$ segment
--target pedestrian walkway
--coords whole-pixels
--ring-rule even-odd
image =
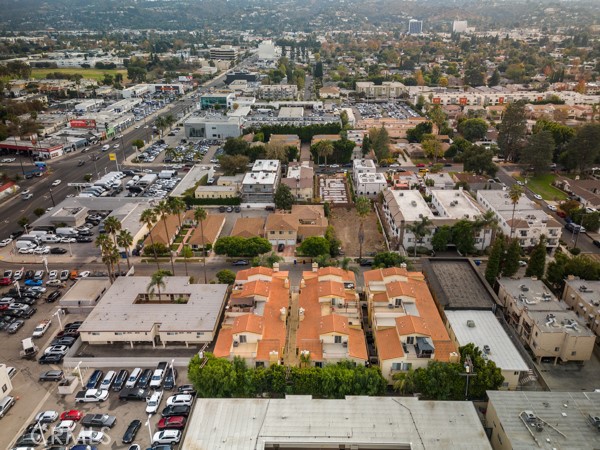
[[[297,287],[293,287],[290,299],[287,326],[287,334],[286,345],[284,353],[284,364],[287,366],[298,366],[299,360],[296,351],[297,346],[296,343],[297,330],[299,325],[299,293]]]

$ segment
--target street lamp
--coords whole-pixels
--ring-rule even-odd
[[[77,370],[82,387],[84,386],[83,380],[81,372],[81,367],[82,361],[79,361],[75,368],[75,370]]]
[[[459,375],[463,376],[467,376],[466,377],[465,400],[468,400],[469,378],[476,375],[477,374],[473,372],[474,366],[470,356],[466,356],[464,364],[465,373]]]
[[[48,262],[46,255],[45,257],[44,255],[41,259],[44,265],[46,272],[49,273]]]
[[[61,314],[64,314],[64,310],[60,308],[53,314],[53,317],[57,317],[59,322],[59,326],[61,330],[62,332],[63,330],[63,328],[61,318],[60,319]]]
[[[152,414],[148,414],[148,418],[146,422],[146,424],[148,428],[150,439],[150,443],[152,443],[153,437],[153,435],[150,420],[152,416]]]
[[[49,191],[53,207],[55,207],[56,206],[54,198],[52,193],[53,191],[50,187]]]

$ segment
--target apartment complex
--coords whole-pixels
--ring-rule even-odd
[[[286,337],[286,321],[290,290],[288,272],[279,271],[277,265],[272,269],[261,267],[256,267],[238,272],[225,312],[225,315],[214,350],[215,356],[231,359],[239,357],[245,360],[249,366],[257,367],[278,364],[283,356]]]
[[[399,82],[394,82],[384,81],[381,85],[377,85],[373,82],[367,81],[358,81],[356,84],[356,92],[359,94],[364,94],[368,98],[397,98],[407,91],[405,85]]]
[[[321,367],[326,363],[333,363],[345,360],[350,360],[363,365],[368,361],[368,356],[365,337],[361,322],[359,299],[356,289],[355,273],[332,267],[318,268],[315,262],[312,271],[305,271],[301,281],[299,297],[299,324],[296,336],[296,350],[300,358],[310,362],[314,366]]]
[[[406,248],[415,247],[415,235],[410,230],[409,226],[426,218],[433,222],[430,226],[430,234],[425,236],[416,244],[428,248],[432,248],[431,240],[437,228],[444,225],[450,226],[461,220],[469,220],[473,221],[481,217],[484,211],[461,189],[456,190],[430,189],[431,201],[431,208],[418,190],[392,189],[388,188],[383,193],[383,205],[384,217],[389,226],[391,235],[397,239],[398,243]],[[492,233],[490,229],[481,229],[475,236],[475,247],[482,250],[490,245]]]
[[[523,195],[514,206],[507,191],[494,190],[478,190],[477,195],[477,201],[487,210],[493,211],[498,222],[498,226],[506,236],[512,236],[518,239],[521,247],[528,248],[536,246],[542,234],[546,237],[546,245],[550,250],[558,247],[562,231],[562,225],[542,210],[539,205]]]
[[[383,174],[377,172],[377,168],[374,161],[370,159],[355,159],[353,162],[353,181],[356,194],[362,196],[366,196],[372,198],[376,197],[378,193],[384,190],[387,186],[387,181],[383,175]]]
[[[284,84],[277,84],[275,85],[261,85],[258,89],[257,93],[257,97],[263,100],[296,100],[298,97],[298,89],[296,85]]]
[[[524,343],[528,345],[538,362],[551,361],[555,363],[572,361],[585,362],[591,358],[597,336],[585,325],[584,321],[568,308],[564,302],[559,302],[541,281],[536,279],[516,279],[502,278],[497,281],[499,287],[498,296],[500,303],[504,308],[507,320],[515,329]]]
[[[265,237],[274,245],[284,244],[285,245],[294,245],[308,237],[317,236],[324,236],[328,225],[328,220],[325,214],[323,205],[293,205],[291,212],[279,212],[273,213],[267,216],[265,227]]]
[[[314,194],[314,170],[310,162],[306,161],[299,163],[289,163],[286,177],[281,178],[281,183],[287,185],[296,199],[302,201],[312,201]]]
[[[594,332],[596,336],[600,336],[600,281],[588,281],[570,277],[566,280],[562,298],[563,300],[574,313]]]
[[[272,203],[274,195],[281,178],[281,164],[279,160],[256,160],[251,170],[245,174],[242,183],[241,192],[243,201],[247,203]]]
[[[452,341],[443,323],[435,303],[422,273],[418,272],[409,272],[404,268],[393,268],[372,270],[364,273],[365,291],[368,307],[368,318],[374,337],[383,376],[391,383],[394,373],[427,366],[430,360],[449,362],[459,361],[458,348]]]
[[[414,19],[410,19],[408,25],[408,34],[414,35],[422,33],[423,21],[421,21]]]

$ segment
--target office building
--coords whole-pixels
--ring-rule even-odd
[[[416,20],[414,19],[410,19],[408,25],[408,34],[413,35],[415,35],[422,34],[423,22],[423,21]]]

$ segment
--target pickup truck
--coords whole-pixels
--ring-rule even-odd
[[[115,425],[116,421],[116,417],[105,414],[86,414],[81,421],[81,425],[85,427],[96,428],[101,428],[106,427],[111,428]]]
[[[95,389],[89,389],[80,391],[76,394],[75,403],[92,402],[101,402],[107,399],[109,394],[108,391]]]
[[[46,319],[46,320],[41,321],[35,328],[33,332],[33,337],[36,338],[42,337],[48,329],[52,323],[50,319]]]

